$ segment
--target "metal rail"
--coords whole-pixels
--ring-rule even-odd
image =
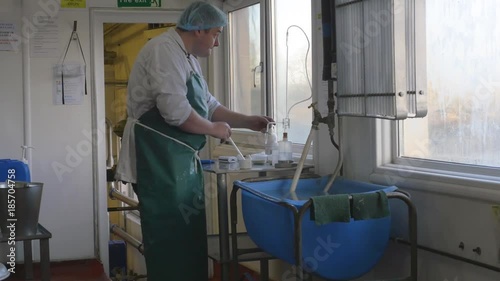
[[[144,247],[141,241],[138,240],[119,227],[118,225],[114,224],[110,226],[110,232],[124,239],[127,243],[127,244],[132,246],[138,250],[141,254],[144,254]]]
[[[493,271],[498,272],[500,272],[500,267],[498,267],[487,264],[466,258],[439,250],[425,246],[417,244],[417,248],[425,251],[453,259],[480,267]],[[400,238],[391,238],[395,243],[407,245],[411,245],[411,243],[410,242]]]
[[[116,199],[123,202],[132,207],[138,207],[139,202],[138,201],[134,199],[124,195],[113,187],[111,189],[110,187],[109,197],[112,199]]]

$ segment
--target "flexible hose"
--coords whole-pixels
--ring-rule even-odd
[[[313,131],[317,129],[317,126],[313,125],[309,133],[308,137],[304,146],[300,160],[299,160],[297,168],[294,175],[290,189],[290,192],[293,194],[295,192],[298,182],[300,175],[302,172],[304,163],[309,151],[312,140]]]
[[[339,138],[339,143],[338,141],[339,150],[338,148],[339,153],[339,157],[338,162],[336,168],[330,178],[325,187],[323,191],[326,193],[328,193],[334,181],[338,175],[340,171],[343,164],[343,160],[342,141],[342,118],[338,118]]]

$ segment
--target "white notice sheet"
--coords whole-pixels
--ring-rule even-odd
[[[63,65],[59,64],[53,66],[53,104],[58,105],[79,105],[83,103],[83,97],[85,93],[85,65],[78,63],[67,63]]]
[[[16,27],[15,23],[5,22],[0,22],[0,51],[17,51],[18,47],[20,44],[20,37],[16,35]]]

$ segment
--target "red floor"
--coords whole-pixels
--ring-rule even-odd
[[[80,261],[52,262],[51,265],[51,281],[111,281],[105,274],[101,263],[96,260],[82,260]],[[16,267],[16,274],[11,275],[6,281],[24,281],[24,268],[22,264],[18,264]],[[38,263],[35,263],[34,268],[34,279],[31,281],[40,281],[40,268]],[[220,267],[217,263],[215,266],[215,274],[214,278],[208,281],[220,281]],[[259,280],[258,275],[243,267],[240,267],[240,273],[242,274],[245,272],[250,273],[255,280]],[[143,281],[147,279],[139,279]]]
[[[96,260],[83,260],[81,261],[70,261],[57,263],[57,262],[51,263],[50,272],[51,270],[51,281],[111,281],[105,274],[101,263]],[[16,265],[16,274],[10,276],[6,281],[24,280],[24,268],[22,264]],[[40,281],[40,268],[38,262],[34,266],[34,277],[33,281]]]
[[[242,278],[241,280],[248,280],[243,278],[244,275],[244,273],[248,273],[253,279],[254,280],[260,280],[260,277],[254,272],[247,268],[240,265],[239,268],[239,274]],[[219,264],[217,263],[215,263],[214,268],[214,276],[213,278],[208,280],[209,281],[220,281],[221,279],[220,274],[221,276],[220,269],[221,269]]]

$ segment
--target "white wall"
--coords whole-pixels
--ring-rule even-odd
[[[21,156],[21,150],[20,146],[24,144],[23,115],[22,59],[21,52],[16,53],[12,52],[0,51],[0,108],[0,159],[8,158],[13,159],[19,159]],[[5,0],[0,0],[0,22],[11,22],[19,26],[20,22],[21,7],[19,2],[9,1],[9,7],[3,7]],[[7,245],[0,243],[0,252],[7,252]],[[0,261],[7,259],[2,255]]]
[[[86,9],[60,9],[59,1],[53,0],[0,0],[0,21],[12,22],[17,25],[20,37],[27,38],[31,32],[22,32],[21,23],[28,24],[33,28],[39,28],[33,16],[47,15],[56,17],[59,28],[59,54],[55,57],[28,57],[30,70],[25,78],[30,89],[31,97],[27,100],[31,107],[30,129],[25,133],[23,114],[25,107],[23,103],[23,55],[20,47],[18,52],[0,52],[0,115],[0,158],[21,158],[21,145],[28,144],[36,147],[29,155],[33,181],[44,182],[44,187],[39,222],[51,232],[53,237],[50,241],[51,261],[83,259],[96,257],[94,238],[94,221],[98,219],[94,211],[94,164],[92,142],[102,142],[103,131],[92,127],[93,121],[92,103],[94,96],[91,69],[93,64],[90,50],[91,35],[89,29],[90,8],[107,7],[116,8],[116,0],[88,0]],[[88,94],[81,105],[54,105],[52,98],[52,65],[59,62],[68,42],[75,20],[78,21],[78,32],[87,64],[87,82]],[[106,206],[100,205],[101,258],[107,260],[107,246],[106,241],[109,230],[106,220],[107,215]],[[163,1],[163,9],[180,9],[188,5],[190,1]],[[74,41],[65,61],[83,61]],[[34,242],[34,257],[38,260],[39,247]],[[22,247],[17,248],[18,261],[22,261]]]
[[[22,106],[23,100],[22,77],[22,57],[20,51],[19,53],[0,51],[0,86],[0,128],[2,133],[0,135],[0,158],[20,159],[21,155],[21,149],[20,147],[23,143],[23,110]],[[6,7],[0,6],[0,22],[12,22],[19,26],[20,22],[20,14],[21,12],[20,5],[17,1]],[[1,0],[0,3],[2,5],[5,0]]]
[[[91,92],[85,97],[82,105],[64,106],[52,105],[52,65],[58,62],[59,57],[29,57],[30,63],[23,65],[31,69],[25,78],[31,89],[31,97],[28,101],[31,105],[31,117],[28,121],[31,125],[31,130],[24,134],[23,113],[24,109],[23,96],[22,53],[3,52],[0,80],[2,85],[1,119],[13,121],[0,123],[0,131],[6,132],[0,144],[0,158],[20,157],[20,145],[29,144],[36,148],[31,153],[32,180],[44,183],[39,222],[52,232],[53,237],[50,241],[51,260],[68,260],[94,257],[94,228],[91,142],[88,136],[91,135]],[[68,10],[60,9],[57,1],[22,1],[1,0],[0,6],[1,11],[8,11],[15,7],[15,12],[2,19],[15,21],[20,31],[18,35],[22,37],[24,42],[32,33],[21,28],[21,23],[28,24],[32,27],[39,28],[34,19],[33,15],[46,15],[58,17],[60,52],[65,48],[72,30],[73,20],[78,20],[78,31],[88,65],[90,61],[88,22],[88,9]],[[67,60],[82,59],[72,50],[68,55]],[[38,247],[35,242],[35,257],[38,258]],[[54,166],[59,164],[60,169],[59,176]],[[22,258],[22,251],[18,247],[18,257]],[[30,133],[32,137],[24,142],[22,138],[29,138]],[[2,102],[6,95],[8,103]],[[89,89],[91,81],[87,79]],[[21,9],[21,1],[25,7]],[[77,49],[74,44],[71,49]]]

